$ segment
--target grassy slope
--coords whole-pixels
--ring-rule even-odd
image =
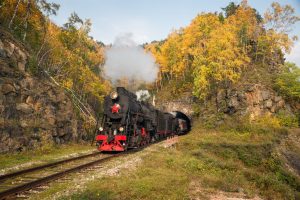
[[[57,145],[51,146],[52,145],[42,147],[42,148],[32,151],[27,151],[18,153],[10,154],[1,154],[0,157],[0,172],[5,171],[12,171],[17,170],[24,167],[30,167],[28,166],[49,162],[51,162],[66,156],[73,154],[73,155],[77,154],[90,152],[95,150],[96,148],[93,146],[88,145],[90,144],[70,144],[68,145],[60,145],[62,146]],[[9,168],[11,168],[11,170],[5,170]]]
[[[155,151],[143,159],[143,163],[137,170],[129,172],[123,170],[118,178],[109,177],[102,179],[89,182],[85,191],[65,198],[78,199],[188,199],[195,197],[206,198],[217,191],[236,192],[241,192],[247,196],[252,197],[257,195],[267,199],[294,199],[295,195],[299,197],[300,185],[300,181],[296,176],[286,169],[285,165],[278,152],[278,148],[288,133],[285,129],[246,125],[241,130],[241,126],[228,128],[224,127],[217,130],[205,129],[204,130],[200,124],[193,127],[193,131],[189,134],[180,138],[180,141],[176,149],[160,149],[160,151]]]

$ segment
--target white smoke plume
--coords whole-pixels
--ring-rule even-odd
[[[147,101],[151,96],[148,90],[137,90],[135,94],[137,95],[137,99],[140,101]]]
[[[155,61],[151,54],[144,51],[144,49],[136,44],[133,39],[133,35],[131,33],[127,33],[117,37],[114,42],[112,46],[105,51],[106,61],[105,60],[104,71],[105,75],[112,79],[114,83],[118,80],[125,78],[129,80],[134,80],[143,81],[147,83],[151,83],[156,79],[158,71],[158,67],[155,63]]]

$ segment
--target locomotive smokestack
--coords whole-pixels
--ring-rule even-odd
[[[127,83],[131,84],[139,82],[143,82],[150,83],[156,80],[158,71],[158,67],[155,62],[155,60],[150,53],[145,52],[143,48],[135,43],[133,39],[133,35],[129,33],[120,36],[116,38],[114,44],[109,48],[105,51],[106,61],[104,67],[104,74],[111,79],[115,85],[118,80],[121,82],[123,82],[119,80],[127,80]],[[124,85],[118,85],[121,86],[126,86]]]

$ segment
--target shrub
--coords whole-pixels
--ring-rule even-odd
[[[293,63],[286,62],[284,66],[283,72],[278,75],[275,81],[275,89],[288,99],[290,99],[300,101],[300,68],[298,67]]]
[[[295,115],[290,114],[280,111],[277,115],[278,120],[279,118],[279,122],[281,126],[290,127],[298,127],[299,120],[297,116]]]
[[[38,65],[37,58],[34,56],[30,56],[28,63],[28,68],[27,68],[29,72],[33,74],[34,75],[38,75],[40,72]]]

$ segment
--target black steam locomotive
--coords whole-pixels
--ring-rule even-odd
[[[117,87],[116,92],[112,92],[110,96],[105,96],[104,107],[104,116],[96,138],[98,149],[101,151],[124,151],[130,148],[136,148],[170,136],[184,134],[190,130],[191,126],[189,118],[184,114],[178,111],[167,113],[161,112],[148,103],[138,101],[136,95],[128,91],[122,87]]]

